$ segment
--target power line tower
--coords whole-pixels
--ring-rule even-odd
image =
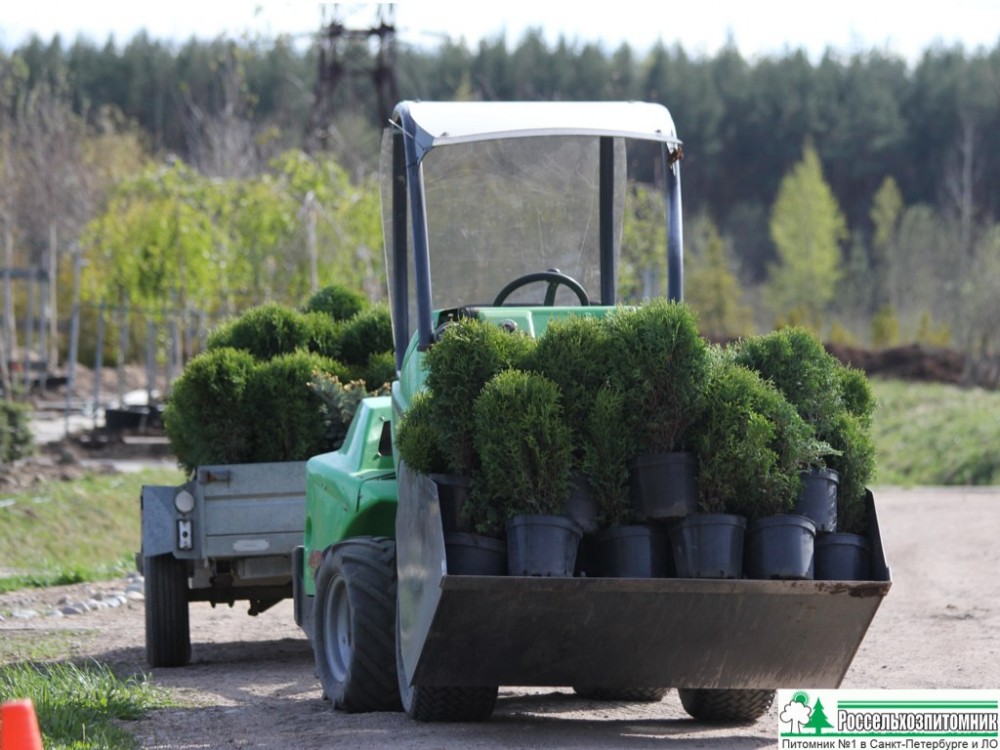
[[[335,109],[334,95],[343,81],[350,76],[370,76],[374,87],[379,123],[386,123],[398,98],[395,70],[395,8],[394,4],[363,5],[365,9],[374,7],[376,11],[375,23],[367,28],[348,28],[343,20],[344,14],[343,6],[335,4],[333,20],[322,29],[318,47],[318,67],[313,99],[304,139],[306,151],[313,153],[328,148],[331,124]],[[362,42],[374,47],[370,66],[358,66],[351,63],[347,50],[350,44]]]

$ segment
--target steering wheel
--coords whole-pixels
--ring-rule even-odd
[[[557,289],[562,284],[575,293],[581,305],[590,306],[590,301],[586,291],[578,281],[556,269],[546,271],[536,272],[522,276],[507,284],[497,295],[492,306],[502,306],[506,299],[515,291],[526,285],[537,282],[549,282],[543,304],[547,306],[554,306]]]

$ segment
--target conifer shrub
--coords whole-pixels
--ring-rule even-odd
[[[347,321],[368,307],[368,299],[361,292],[338,285],[329,285],[316,292],[307,302],[304,308],[304,312],[321,312],[336,321]]]
[[[310,323],[302,313],[276,303],[268,303],[248,310],[238,317],[223,324],[208,336],[207,349],[226,347],[247,351],[258,360],[265,361],[282,354],[286,354],[308,347],[311,331]]]
[[[32,454],[34,450],[34,439],[30,426],[30,413],[27,405],[22,403],[9,400],[0,400],[0,465],[6,465]]]
[[[486,384],[474,405],[474,437],[476,449],[481,457],[481,469],[470,491],[470,499],[462,509],[480,533],[496,533],[496,524],[522,514],[562,514],[568,498],[573,441],[562,411],[560,389],[554,382],[540,374],[514,369],[507,369],[500,372]],[[481,517],[469,518],[469,514],[477,514]]]
[[[370,307],[356,314],[343,324],[340,344],[342,361],[352,367],[366,367],[372,355],[394,350],[390,312],[387,305],[379,304]]]
[[[431,394],[425,390],[414,395],[409,408],[396,425],[396,447],[400,457],[414,471],[424,474],[433,474],[444,473],[448,470],[440,432],[433,425],[433,407]]]
[[[814,456],[817,444],[813,431],[778,389],[758,374],[724,356],[715,357],[707,385],[702,415],[693,433],[699,467],[698,483],[699,505],[702,511],[737,514],[751,520],[793,510],[801,485],[800,471]]]
[[[248,462],[251,458],[254,431],[250,426],[258,419],[247,397],[247,388],[258,362],[249,352],[228,347],[211,348],[192,359],[174,384],[164,411],[164,426],[179,464],[189,472],[200,465]]]
[[[347,373],[334,361],[300,349],[257,364],[247,385],[247,402],[251,412],[245,416],[252,424],[252,443],[248,462],[303,460],[331,449],[326,437],[326,426],[320,416],[324,403],[311,385],[317,373],[326,373],[342,378]]]
[[[433,421],[443,438],[450,473],[469,477],[479,464],[473,442],[475,417],[474,404],[486,384],[499,372],[525,363],[535,346],[535,340],[523,334],[504,330],[492,323],[474,318],[463,318],[448,326],[435,344],[428,349],[424,362],[427,372],[425,384],[433,396]]]

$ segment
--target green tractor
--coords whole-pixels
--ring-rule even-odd
[[[494,710],[499,686],[595,686],[592,696],[656,699],[675,686],[688,712],[701,719],[755,719],[767,709],[777,687],[838,687],[891,581],[874,522],[872,582],[585,578],[449,575],[436,485],[394,456],[394,425],[424,386],[423,358],[450,322],[472,316],[538,337],[553,319],[614,310],[623,220],[629,177],[663,184],[668,299],[683,299],[680,143],[668,109],[651,103],[462,103],[402,102],[396,107],[382,144],[384,230],[398,377],[389,396],[365,399],[340,450],[308,460],[304,543],[292,560],[295,618],[310,638],[324,695],[345,711],[402,710],[422,721],[485,720]]]

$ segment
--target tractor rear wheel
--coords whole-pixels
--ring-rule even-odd
[[[711,722],[752,722],[761,717],[770,707],[775,696],[774,690],[735,689],[679,689],[678,692],[682,705],[689,715],[696,719]]]
[[[576,694],[584,698],[595,700],[629,702],[660,702],[666,695],[669,688],[643,687],[620,687],[616,688],[587,686],[575,686],[573,689]]]
[[[397,616],[396,639],[396,657],[398,688],[404,710],[411,719],[424,722],[479,722],[488,720],[493,712],[498,694],[498,687],[464,686],[434,686],[410,685],[405,675],[401,652],[401,641]]]
[[[313,630],[313,646],[318,676],[325,694],[337,708],[349,712],[388,711],[399,710],[400,704],[395,672],[395,545],[393,540],[384,538],[359,538],[346,541],[327,549],[317,575]]]
[[[143,562],[145,597],[145,619],[146,657],[150,667],[179,667],[189,664],[191,654],[187,563],[169,554],[144,557]]]

